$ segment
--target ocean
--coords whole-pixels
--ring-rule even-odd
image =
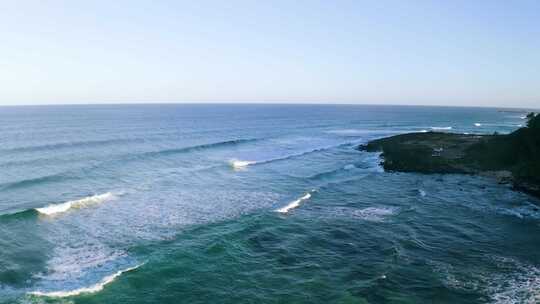
[[[383,172],[379,154],[358,151],[357,146],[370,140],[402,133],[437,131],[477,133],[509,133],[524,124],[525,111],[509,111],[490,108],[318,105],[166,105],[27,106],[0,108],[0,303],[540,303],[540,223],[539,200],[483,177],[454,174],[447,175]]]

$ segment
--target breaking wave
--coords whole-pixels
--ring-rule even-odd
[[[236,170],[243,169],[247,166],[258,163],[255,161],[245,161],[233,159],[229,161],[230,165]]]
[[[447,127],[429,127],[433,130],[451,130],[454,128],[450,126]]]
[[[144,264],[139,264],[139,265],[127,268],[116,272],[103,278],[100,282],[97,283],[88,287],[84,287],[72,290],[66,291],[59,291],[47,292],[37,291],[29,292],[29,294],[37,296],[54,297],[65,297],[76,296],[85,293],[93,293],[101,291],[108,284],[114,281],[118,277],[124,273],[132,271],[138,268]]]
[[[287,213],[291,210],[297,208],[305,201],[311,198],[311,193],[308,192],[303,196],[291,202],[285,206],[274,211],[281,213]],[[310,191],[313,192],[314,192],[314,190]]]
[[[57,204],[52,204],[45,207],[39,208],[34,209],[41,214],[48,215],[53,215],[65,212],[72,208],[82,208],[90,205],[97,204],[114,199],[116,197],[112,192],[108,192],[103,194],[90,196],[78,200],[68,201],[63,203]]]
[[[278,157],[264,160],[254,161],[250,161],[234,159],[229,160],[229,164],[236,169],[240,168],[244,168],[251,165],[256,165],[272,163],[280,161],[288,160],[297,158],[305,156],[311,154],[326,151],[335,148],[344,147],[354,145],[359,143],[357,142],[347,142],[336,145],[327,146],[293,154],[282,156],[284,157]]]

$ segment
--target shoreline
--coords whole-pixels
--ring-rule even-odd
[[[439,132],[413,133],[402,134],[374,140],[357,147],[358,150],[370,152],[381,152],[381,164],[385,171],[414,172],[428,174],[447,174],[452,173],[477,175],[494,178],[499,184],[510,184],[514,190],[527,193],[540,199],[540,129],[530,127],[523,127],[509,134],[503,135],[482,135]],[[532,117],[530,121],[540,121],[540,115]]]

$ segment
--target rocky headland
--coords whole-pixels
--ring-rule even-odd
[[[381,151],[382,165],[386,171],[416,172],[429,174],[433,173],[452,173],[477,174],[496,178],[498,182],[511,184],[513,188],[540,197],[540,114],[531,113],[527,117],[527,126],[505,135],[482,135],[447,133],[439,132],[413,133],[398,135],[371,141],[364,145],[359,146],[360,150],[371,152]]]

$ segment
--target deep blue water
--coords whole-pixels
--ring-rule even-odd
[[[540,303],[540,214],[537,210],[538,200],[481,177],[458,175],[430,175],[384,172],[379,166],[379,154],[356,151],[356,146],[371,139],[402,133],[434,130],[475,133],[511,132],[524,123],[524,113],[480,108],[373,106],[243,105],[112,105],[88,106],[0,107],[0,303],[263,303]]]

